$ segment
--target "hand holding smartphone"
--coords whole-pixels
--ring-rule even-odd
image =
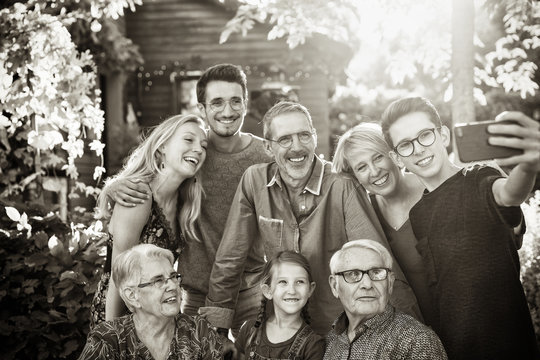
[[[454,127],[454,133],[459,157],[462,162],[469,162],[505,158],[523,154],[523,150],[508,147],[492,145],[488,143],[488,138],[492,136],[504,136],[500,134],[490,134],[487,129],[489,125],[498,124],[496,125],[509,124],[513,124],[520,125],[516,122],[511,120],[494,121],[494,120],[480,122],[457,124]]]

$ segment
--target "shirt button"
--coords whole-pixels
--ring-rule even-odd
[[[301,207],[302,210],[305,210],[306,207],[303,205]]]

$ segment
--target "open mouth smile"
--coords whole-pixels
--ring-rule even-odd
[[[417,162],[416,161],[416,165],[421,166],[425,166],[429,164],[433,159],[433,156],[429,156],[429,157],[422,159]]]
[[[373,182],[374,185],[379,186],[383,185],[384,184],[388,181],[389,177],[389,174],[387,174]]]
[[[191,163],[195,166],[197,166],[199,162],[199,159],[198,159],[194,157],[187,156],[183,158],[187,162]]]
[[[288,160],[292,162],[297,163],[304,161],[306,158],[305,154],[304,156],[298,157],[289,157]]]

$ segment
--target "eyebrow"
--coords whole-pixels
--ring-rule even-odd
[[[414,138],[418,137],[419,134],[427,130],[430,130],[435,128],[425,128],[421,130],[416,133],[416,135],[411,138],[407,138],[403,139],[396,143],[398,144],[404,141],[411,141],[412,138]]]

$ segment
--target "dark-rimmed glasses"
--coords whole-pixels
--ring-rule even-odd
[[[155,279],[148,282],[138,284],[137,287],[139,288],[143,288],[148,286],[152,286],[159,289],[164,287],[166,284],[168,280],[172,280],[174,282],[179,285],[181,282],[181,274],[176,273],[172,273],[170,277],[165,277],[161,276]]]
[[[268,141],[275,142],[279,145],[284,148],[288,148],[292,146],[293,142],[293,136],[296,135],[299,141],[303,144],[308,144],[312,141],[313,137],[313,133],[308,131],[303,131],[297,133],[283,136],[275,140],[273,139],[267,139]]]
[[[220,98],[216,98],[205,104],[209,106],[212,111],[216,112],[223,111],[227,103],[228,103],[233,110],[238,111],[242,110],[244,105],[243,99],[239,97],[234,97],[228,100],[227,100]]]
[[[365,274],[367,274],[369,278],[373,281],[379,281],[387,279],[388,273],[392,271],[387,268],[373,268],[367,270],[353,269],[335,273],[335,275],[341,275],[347,283],[355,283],[360,282]]]
[[[393,150],[398,154],[403,157],[408,157],[412,155],[415,151],[415,147],[414,142],[417,141],[421,146],[426,147],[430,146],[434,143],[436,138],[435,131],[440,129],[440,127],[435,128],[422,130],[417,137],[410,140],[405,140],[396,145]]]

